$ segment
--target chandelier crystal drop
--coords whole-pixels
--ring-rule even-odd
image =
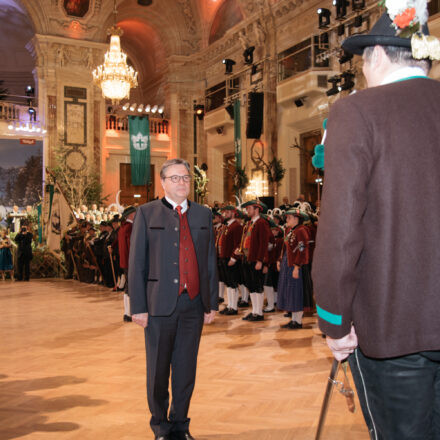
[[[121,51],[120,37],[123,33],[122,29],[116,26],[116,0],[114,12],[115,16],[115,25],[110,28],[108,32],[111,36],[109,49],[105,55],[104,64],[100,65],[92,72],[94,81],[102,90],[103,97],[112,100],[112,104],[117,104],[121,99],[129,98],[130,94],[130,89],[138,85],[137,77],[138,73],[132,67],[127,65],[127,55]]]

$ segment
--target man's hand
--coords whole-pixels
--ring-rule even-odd
[[[141,313],[139,314],[133,314],[132,317],[132,321],[137,324],[144,328],[146,328],[148,324],[148,313]]]
[[[214,320],[216,313],[216,311],[212,309],[210,313],[205,313],[204,316],[204,324],[211,324]]]
[[[279,261],[277,261],[277,267],[278,273],[280,270],[281,266],[281,262]]]
[[[342,338],[338,339],[332,339],[328,335],[326,339],[328,345],[332,352],[336,360],[342,361],[348,357],[354,350],[358,345],[358,341],[357,336],[355,332],[354,326],[352,326],[350,333]]]
[[[268,266],[264,266],[262,272],[263,274],[267,274],[268,272]]]
[[[294,266],[294,269],[292,273],[292,277],[295,279],[298,279],[299,277],[299,268],[298,266]]]
[[[236,261],[236,260],[231,258],[228,262],[227,264],[228,266],[232,266],[235,265]]]
[[[257,261],[255,265],[255,270],[261,270],[262,268],[262,263],[261,261]]]

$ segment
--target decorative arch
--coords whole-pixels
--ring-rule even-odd
[[[211,26],[208,43],[211,44],[223,37],[228,30],[243,20],[244,17],[241,9],[238,0],[224,0],[222,4],[219,7],[216,13]]]

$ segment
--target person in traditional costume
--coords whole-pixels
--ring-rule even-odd
[[[12,254],[11,250],[12,246],[12,243],[9,237],[8,237],[5,229],[2,229],[0,233],[0,273],[3,281],[5,280],[8,273],[12,281],[15,281],[14,276],[14,271]]]
[[[278,298],[277,307],[281,310],[291,313],[291,320],[286,324],[281,328],[294,329],[298,329],[302,328],[302,321],[304,305],[302,267],[308,263],[308,245],[309,235],[307,230],[303,223],[306,214],[296,208],[291,208],[286,213],[286,230],[282,255],[278,262],[280,272],[278,286]]]
[[[325,144],[325,179],[312,273],[320,328],[327,336],[327,342],[338,362],[348,358],[371,439],[380,440],[423,440],[440,438],[440,303],[439,287],[440,269],[440,190],[440,174],[438,168],[440,161],[440,82],[427,77],[433,60],[440,60],[440,41],[429,34],[427,23],[429,14],[426,0],[384,0],[385,11],[368,33],[350,36],[342,44],[343,50],[363,57],[363,72],[369,87],[336,102],[330,109]]]

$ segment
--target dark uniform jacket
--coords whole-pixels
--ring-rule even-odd
[[[137,210],[132,232],[129,259],[129,269],[128,280],[131,309],[131,314],[148,313],[154,316],[169,316],[175,310],[179,292],[179,215],[165,199],[150,202],[141,206]],[[198,264],[200,293],[205,312],[218,309],[218,281],[214,234],[212,222],[212,215],[209,209],[193,202],[188,202],[187,218],[190,229]]]
[[[378,358],[394,357],[422,351],[440,350],[440,210],[440,83],[430,79],[419,78],[406,80],[361,91],[337,102],[330,109],[325,146],[325,178],[313,269],[313,277],[320,328],[331,337],[340,338],[348,334],[353,321],[361,350],[368,356]]]

